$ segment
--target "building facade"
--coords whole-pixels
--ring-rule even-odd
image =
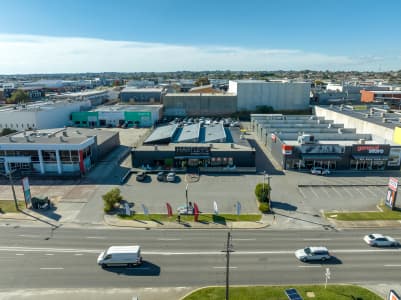
[[[162,94],[164,89],[162,88],[145,88],[125,87],[120,93],[120,98],[121,102],[139,104],[157,104],[162,102]]]

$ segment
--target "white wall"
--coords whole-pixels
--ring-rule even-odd
[[[10,128],[18,131],[22,131],[29,128],[29,127],[33,128],[37,128],[33,126],[37,126],[36,123],[36,113],[33,111],[22,111],[18,112],[10,111],[0,111],[0,130],[4,129],[5,128]]]
[[[306,109],[309,107],[310,91],[310,83],[289,83],[250,81],[243,82],[239,81],[237,84],[238,109],[255,110],[257,106],[270,106],[277,110],[295,110]],[[233,90],[235,86],[233,83],[232,88]]]

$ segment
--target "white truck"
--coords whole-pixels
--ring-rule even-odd
[[[97,261],[98,265],[100,265],[104,268],[111,266],[124,266],[131,267],[139,265],[142,263],[141,250],[140,246],[112,246],[99,254]]]

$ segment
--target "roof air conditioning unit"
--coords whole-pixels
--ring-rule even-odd
[[[367,140],[363,139],[359,139],[359,144],[365,144],[365,141]]]
[[[338,128],[338,134],[343,134],[344,132],[344,128]]]
[[[232,142],[231,144],[231,148],[234,148],[234,144]]]
[[[209,144],[209,147],[212,148],[213,148],[213,144]]]
[[[386,118],[382,118],[382,122],[385,123],[389,120]]]
[[[385,117],[385,113],[383,112],[381,112],[380,115],[380,117]]]
[[[154,150],[157,151],[158,150],[158,146],[156,145],[154,145]]]

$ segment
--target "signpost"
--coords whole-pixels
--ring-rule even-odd
[[[330,270],[329,268],[326,268],[325,277],[325,288],[326,290],[328,280],[329,280],[331,275]]]
[[[24,197],[26,205],[27,208],[31,208],[32,205],[31,200],[31,195],[29,181],[28,177],[24,177],[22,180],[22,185]]]
[[[396,199],[398,187],[398,179],[391,177],[390,176],[389,180],[387,193],[385,202],[386,206],[387,206],[393,210],[395,206]]]

